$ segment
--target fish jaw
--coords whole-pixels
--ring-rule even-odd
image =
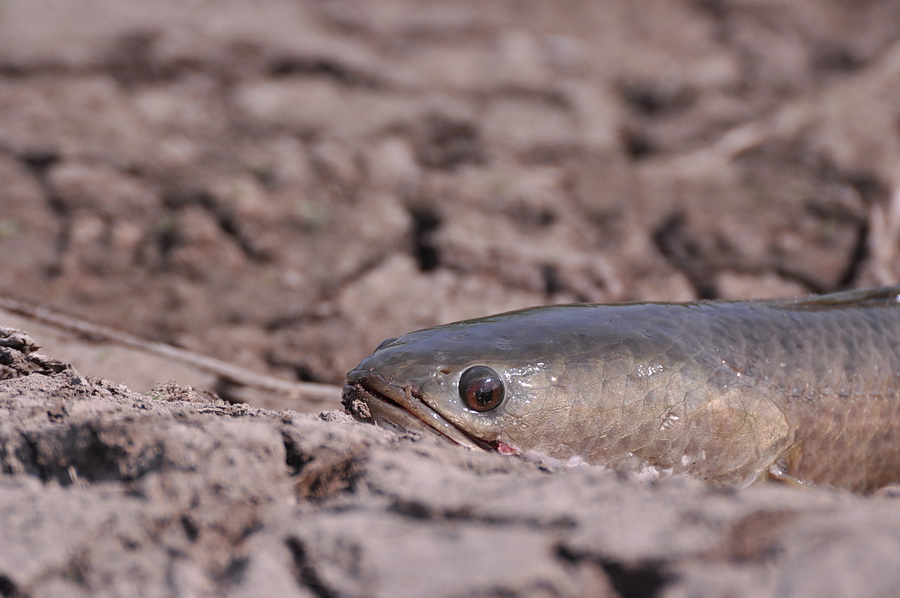
[[[392,384],[376,371],[367,369],[356,369],[348,373],[343,389],[342,402],[346,409],[358,420],[402,431],[412,431],[424,433],[431,433],[460,445],[474,449],[497,450],[493,444],[477,438],[460,429],[422,401],[418,389],[410,384],[400,386]]]

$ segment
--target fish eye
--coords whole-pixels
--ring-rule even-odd
[[[486,412],[497,408],[505,398],[505,388],[501,378],[497,372],[486,366],[472,366],[462,374],[459,381],[459,394],[465,406],[477,412]]]

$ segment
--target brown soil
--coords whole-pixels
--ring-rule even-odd
[[[287,379],[335,383],[382,339],[436,323],[551,302],[752,297],[799,294],[889,283],[899,276],[900,5],[894,2],[685,0],[566,2],[439,0],[184,2],[4,0],[0,16],[0,293]],[[66,370],[0,382],[0,596],[289,594],[327,596],[398,595],[762,595],[889,594],[895,589],[900,513],[892,502],[772,488],[724,495],[683,480],[645,487],[587,470],[551,476],[519,461],[411,442],[330,414],[323,418],[216,403],[172,384],[143,395]],[[38,335],[50,355],[72,361],[79,371],[150,389],[144,380],[182,379],[181,369],[131,354],[110,370],[104,343],[62,355]]]

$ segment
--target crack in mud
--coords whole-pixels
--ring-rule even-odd
[[[573,518],[564,516],[546,519],[531,517],[497,515],[480,513],[468,506],[457,508],[435,508],[422,501],[398,497],[394,497],[389,506],[391,512],[418,520],[428,520],[470,524],[482,526],[512,527],[546,531],[563,531],[573,529],[578,525]]]
[[[610,559],[574,552],[564,545],[560,545],[557,549],[557,556],[564,560],[575,564],[583,562],[587,562],[601,569],[607,576],[612,586],[621,598],[653,598],[660,595],[664,589],[673,579],[672,574],[666,571],[666,567],[659,563],[648,562],[637,564],[627,564]]]
[[[308,589],[318,598],[336,598],[341,595],[329,587],[320,577],[315,566],[309,562],[306,549],[304,544],[298,537],[290,537],[285,541],[292,555],[295,573],[299,584]]]

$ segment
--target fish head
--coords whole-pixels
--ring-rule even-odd
[[[436,434],[463,446],[518,453],[519,447],[530,446],[529,438],[537,433],[543,418],[555,397],[552,387],[557,375],[565,366],[546,342],[554,336],[542,334],[526,321],[519,322],[519,313],[447,325],[415,332],[384,342],[347,375],[343,393],[343,405],[358,419],[397,429]]]

